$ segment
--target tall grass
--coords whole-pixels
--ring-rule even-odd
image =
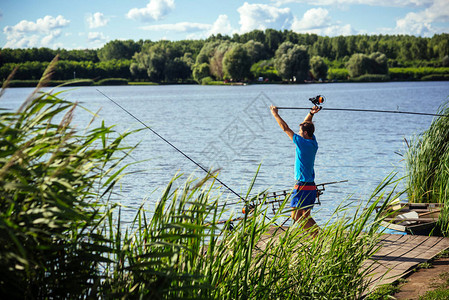
[[[408,195],[411,202],[446,202],[449,191],[449,117],[436,117],[433,121],[429,129],[424,132],[410,144],[406,156],[406,164],[408,177],[407,184]],[[440,109],[439,114],[449,115],[449,101]]]
[[[391,179],[387,179],[373,194],[366,204],[354,211],[341,206],[323,227],[317,238],[313,239],[297,223],[285,230],[278,230],[276,237],[262,242],[267,236],[266,232],[289,214],[284,202],[274,216],[269,217],[264,205],[257,206],[254,212],[233,224],[218,225],[217,221],[228,215],[227,209],[216,190],[213,179],[209,177],[198,180],[191,178],[178,185],[179,177],[174,177],[162,194],[156,207],[138,207],[132,225],[122,224],[120,207],[108,204],[108,200],[124,170],[121,163],[131,149],[120,145],[127,134],[118,135],[103,124],[80,134],[71,127],[71,120],[77,105],[60,99],[57,93],[41,93],[36,91],[16,113],[0,111],[0,294],[8,299],[91,298],[117,299],[121,298],[164,299],[194,298],[205,299],[349,299],[358,298],[367,291],[369,282],[367,260],[377,250],[378,220],[373,208],[383,201],[388,202],[395,194],[384,192]]]
[[[302,224],[297,224],[285,230],[279,229],[275,238],[267,239],[265,246],[261,241],[266,238],[267,231],[287,212],[282,208],[271,218],[266,218],[267,211],[261,206],[257,206],[254,212],[235,224],[230,231],[228,224],[221,227],[215,225],[226,210],[219,204],[220,198],[214,198],[211,193],[211,186],[196,185],[195,181],[188,180],[183,187],[175,188],[174,182],[170,183],[154,210],[152,216],[148,218],[144,208],[140,208],[132,225],[126,233],[121,232],[120,222],[114,225],[110,214],[110,239],[115,241],[115,248],[105,275],[107,279],[103,287],[102,296],[117,298],[137,297],[163,299],[195,298],[206,299],[355,299],[367,292],[370,281],[367,259],[378,250],[378,223],[374,209],[383,198],[387,204],[394,194],[385,195],[380,188],[365,207],[360,206],[356,212],[340,206],[315,240],[302,229]]]
[[[407,190],[410,202],[445,203],[439,220],[445,235],[449,234],[449,117],[437,117],[433,121],[429,129],[424,132],[412,142],[406,154],[407,180]],[[439,114],[449,115],[449,101],[439,109]]]

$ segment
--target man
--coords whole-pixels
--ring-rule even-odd
[[[310,212],[316,198],[317,193],[314,181],[315,176],[314,167],[315,156],[318,149],[318,145],[314,133],[314,125],[312,121],[313,116],[322,109],[317,106],[314,106],[299,126],[299,133],[297,134],[292,131],[284,120],[280,117],[276,106],[271,105],[270,108],[272,113],[282,130],[286,133],[296,146],[295,161],[295,175],[296,183],[292,194],[293,196],[291,203],[292,211],[291,216],[294,221],[305,220],[304,228],[311,231],[312,235],[316,236],[319,229],[314,220],[310,216]]]

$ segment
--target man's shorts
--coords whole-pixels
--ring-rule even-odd
[[[314,182],[307,182],[297,181],[292,194],[291,207],[305,209],[311,209],[315,202],[317,194],[316,186]]]

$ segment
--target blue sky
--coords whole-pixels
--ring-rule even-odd
[[[79,0],[72,1],[56,0],[0,0],[0,46],[11,48],[43,47],[72,49],[99,48],[109,41],[117,39],[148,40],[157,41],[163,39],[174,40],[206,38],[212,34],[240,34],[256,29],[292,30],[299,33],[313,33],[329,36],[361,34],[407,34],[419,36],[431,36],[437,33],[449,33],[449,0],[261,0],[253,1],[217,0]]]

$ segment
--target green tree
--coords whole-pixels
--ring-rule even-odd
[[[311,58],[310,63],[312,75],[313,75],[315,79],[323,79],[323,80],[327,78],[328,67],[323,58],[319,56],[315,56]]]
[[[225,75],[233,79],[238,80],[242,80],[248,77],[250,73],[251,60],[247,53],[246,49],[240,44],[235,44],[230,50],[225,53],[223,60],[223,68]]]
[[[370,59],[367,55],[361,53],[357,53],[353,55],[352,55],[347,64],[346,63],[346,67],[351,77],[358,77],[360,76],[368,73],[370,69],[371,60]]]
[[[243,45],[243,46],[247,53],[251,61],[251,65],[261,60],[267,59],[268,58],[268,54],[264,45],[260,42],[254,41],[255,40],[251,40],[247,42]]]
[[[166,41],[161,41],[148,47],[144,46],[142,52],[136,53],[133,57],[134,63],[130,65],[131,74],[135,77],[140,76],[145,69],[149,80],[157,82],[168,81],[175,81],[181,79],[185,79],[191,76],[190,66],[193,61],[189,54],[184,55],[174,47],[173,43]]]
[[[118,40],[113,40],[104,45],[98,52],[98,56],[101,61],[105,61],[115,59],[131,59],[136,52],[140,52],[140,45],[131,40],[124,41]]]
[[[369,70],[368,69],[368,73],[373,74],[388,74],[388,60],[385,54],[378,52],[374,52],[376,53],[372,53],[369,57],[371,60],[371,66]]]
[[[198,63],[193,66],[192,72],[194,80],[201,84],[202,80],[202,79],[208,77],[210,74],[209,64],[207,63],[202,63],[198,64]]]
[[[265,32],[265,44],[270,55],[274,55],[279,46],[283,41],[283,38],[281,32],[273,29],[266,29]]]
[[[223,79],[224,75],[223,64],[223,59],[227,51],[233,47],[236,43],[235,43],[228,41],[223,41],[215,47],[212,57],[211,57],[209,62],[211,75],[212,75],[217,79]]]
[[[388,67],[386,55],[379,52],[375,52],[369,56],[364,54],[359,53],[352,55],[348,62],[346,66],[351,77],[358,77],[367,74],[388,74]]]
[[[283,79],[288,80],[292,80],[298,82],[303,82],[307,79],[309,70],[309,57],[306,46],[295,45],[290,42],[283,42],[279,47],[275,54],[275,59],[274,64],[279,76]]]

